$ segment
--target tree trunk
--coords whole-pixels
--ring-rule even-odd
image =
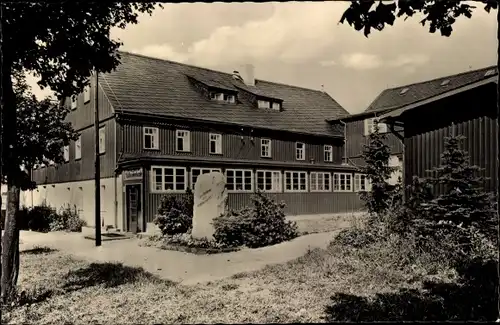
[[[12,78],[12,58],[8,57],[6,50],[0,52],[1,82],[2,135],[2,169],[3,175],[6,175],[8,188],[7,206],[4,236],[2,236],[1,275],[1,301],[6,302],[12,299],[16,284],[19,270],[19,231],[16,216],[19,209],[19,199],[20,191],[19,184],[20,176],[19,163],[16,152],[17,143],[16,110],[16,100],[13,89]],[[8,33],[2,24],[2,31],[5,39]],[[4,38],[1,43],[2,48],[6,46]]]
[[[19,229],[16,216],[19,209],[20,188],[14,185],[9,185],[8,190],[6,215],[5,230],[2,243],[2,264],[1,287],[1,295],[4,303],[8,302],[15,297],[15,293],[19,271]]]
[[[498,233],[497,236],[497,277],[498,275],[497,282],[498,280],[496,291],[497,291],[497,295],[498,313],[497,322],[500,322],[500,215],[499,211],[500,207],[500,193],[499,189],[500,181],[500,132],[499,126],[500,112],[500,80],[497,79],[497,105],[496,124],[497,132],[495,136],[497,137],[497,160],[496,165],[497,169],[496,182],[497,208]],[[500,75],[500,0],[498,0],[497,3],[497,64],[497,70],[499,70],[499,77]]]

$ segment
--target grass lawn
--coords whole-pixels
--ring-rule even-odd
[[[91,264],[73,259],[58,252],[41,248],[21,253],[21,269],[19,281],[22,290],[35,293],[32,297],[35,301],[2,313],[2,323],[61,323],[65,322],[84,323],[218,323],[321,322],[330,296],[336,293],[355,294],[359,296],[371,296],[377,293],[393,292],[401,288],[421,288],[423,280],[434,277],[448,282],[453,280],[455,273],[442,270],[431,276],[421,269],[387,267],[392,258],[391,253],[376,247],[359,250],[331,244],[327,250],[312,250],[303,257],[282,265],[270,266],[260,271],[246,274],[239,274],[230,278],[212,283],[187,286],[158,279],[140,269],[127,267],[119,264]]]

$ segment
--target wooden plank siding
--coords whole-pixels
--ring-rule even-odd
[[[302,193],[267,193],[266,195],[277,201],[284,201],[286,204],[285,213],[288,215],[311,214],[354,212],[360,211],[363,207],[363,203],[356,192],[306,192]],[[167,195],[172,195],[180,198],[185,195],[181,193],[166,194],[168,193],[151,193],[151,171],[146,167],[144,182],[145,193],[144,216],[145,222],[152,222],[157,213],[161,198]],[[228,193],[228,209],[240,209],[251,204],[251,199],[252,193]],[[232,168],[229,166],[225,167],[219,166],[224,174],[226,168]],[[247,169],[253,169],[254,173],[256,169],[249,166]],[[190,167],[199,167],[194,165]],[[253,177],[255,178],[255,172]]]
[[[361,157],[362,153],[363,153],[364,145],[368,144],[368,136],[364,136],[364,120],[354,120],[356,121],[346,122],[346,138],[347,136],[346,145],[346,154],[348,158],[350,163],[355,163],[358,165],[364,165],[364,161]],[[403,144],[399,138],[395,135],[388,129],[388,131],[386,134],[386,144],[389,145],[392,154],[397,155],[402,155],[404,150]],[[402,128],[395,128],[403,134]]]
[[[120,123],[118,135],[118,146],[119,154],[132,154],[138,156],[163,156],[167,155],[176,156],[219,157],[242,160],[281,161],[297,161],[295,155],[295,142],[302,142],[306,144],[304,165],[311,164],[310,159],[314,159],[315,163],[324,163],[324,144],[333,145],[333,161],[325,163],[342,164],[342,141],[338,139],[321,139],[306,138],[302,135],[293,136],[276,133],[258,133],[251,136],[231,133],[222,129],[216,130],[204,129],[203,126],[185,125],[174,126],[170,125],[145,125],[159,128],[159,150],[143,149],[143,124]],[[191,138],[191,152],[180,152],[176,151],[175,133],[177,129],[189,130]],[[209,154],[209,136],[210,132],[222,134],[222,154]],[[261,138],[268,138],[272,140],[271,149],[271,158],[261,157]]]
[[[94,127],[94,89],[92,80],[90,91],[90,101],[84,104],[83,94],[79,95],[77,101],[77,108],[70,111],[67,116],[66,120],[71,123],[74,129],[82,135],[81,144],[81,159],[75,162],[75,143],[73,140],[69,146],[70,156],[69,162],[63,164],[59,166],[48,166],[35,169],[32,174],[33,180],[38,184],[56,183],[94,179],[94,154],[95,150]],[[114,176],[116,165],[115,130],[116,124],[113,114],[113,108],[102,88],[99,88],[98,101],[100,127],[105,126],[105,134],[106,152],[100,156],[101,174],[102,178]],[[69,97],[64,104],[70,108],[71,102]]]
[[[405,128],[405,182],[409,183],[414,175],[421,177],[428,177],[432,175],[427,171],[440,165],[440,156],[444,150],[444,138],[452,134],[465,136],[466,138],[463,142],[463,149],[470,154],[470,163],[484,168],[483,176],[490,178],[484,181],[485,190],[496,191],[497,185],[497,167],[496,163],[497,155],[496,96],[496,90],[494,85],[488,85],[452,97],[409,112],[404,118]],[[441,192],[443,188],[439,187],[436,192]]]

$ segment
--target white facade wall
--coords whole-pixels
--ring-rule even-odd
[[[86,221],[88,226],[95,227],[95,206],[94,202],[95,192],[95,185],[94,180],[87,180],[85,181],[79,181],[63,183],[38,185],[33,191],[25,191],[21,192],[20,202],[21,206],[30,207],[43,204],[44,201],[48,205],[59,210],[61,208],[68,205],[75,206],[79,212],[81,218]],[[122,210],[123,200],[121,175],[115,178],[105,178],[101,179],[101,218],[105,226],[110,225],[118,229],[123,230],[123,217]]]

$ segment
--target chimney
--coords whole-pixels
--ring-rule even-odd
[[[241,70],[239,70],[243,72],[242,78],[244,83],[249,86],[255,86],[255,79],[254,66],[251,64],[246,64],[244,65],[243,65]]]

